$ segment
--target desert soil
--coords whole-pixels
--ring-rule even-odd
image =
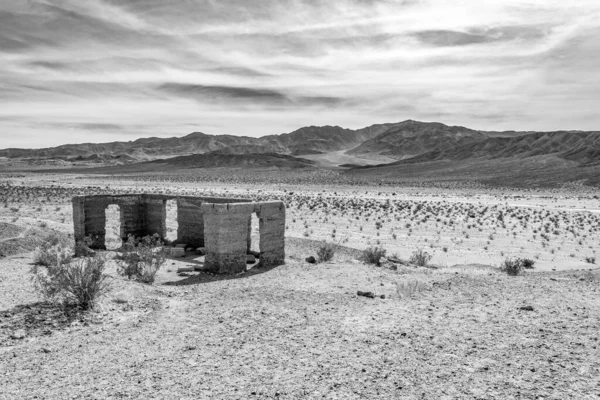
[[[30,174],[4,178],[11,185],[1,187],[0,226],[0,383],[3,398],[173,398],[245,399],[249,398],[430,399],[600,399],[600,275],[595,258],[599,244],[599,201],[595,194],[485,191],[360,187],[268,186],[142,182],[93,177]],[[196,256],[167,260],[153,286],[126,280],[115,273],[115,261],[110,261],[111,291],[91,314],[63,313],[43,303],[31,284],[32,250],[48,232],[72,233],[70,196],[77,193],[149,191],[188,194],[242,194],[257,198],[283,198],[287,204],[286,264],[272,269],[251,268],[245,275],[218,276],[202,272],[177,273],[178,268],[197,264]],[[361,249],[378,244],[405,261],[418,248],[432,253],[434,269],[385,263],[381,268],[358,261]],[[536,269],[512,278],[496,268],[505,257],[528,257],[536,260]],[[334,260],[314,265],[304,262],[325,241],[338,244]],[[173,207],[169,208],[171,235],[175,232]],[[411,295],[403,288],[418,283],[418,290]],[[357,291],[372,292],[376,298],[358,296]]]

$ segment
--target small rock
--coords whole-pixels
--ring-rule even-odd
[[[314,256],[310,256],[306,258],[305,257],[305,261],[309,263],[314,264],[316,263],[316,260]]]
[[[387,297],[385,295],[381,295],[380,297],[381,299],[385,299]]]
[[[44,347],[40,349],[42,351],[40,352],[46,353],[50,353],[53,351],[49,348]]]
[[[534,308],[532,306],[528,305],[527,306],[523,306],[519,307],[520,310],[529,311],[534,311]]]
[[[357,291],[357,295],[360,296],[367,297],[373,299],[375,298],[375,294],[373,292],[369,292]]]
[[[12,339],[16,339],[21,340],[19,339],[24,339],[27,335],[26,331],[23,329],[18,329],[18,330],[14,332],[11,336]]]
[[[248,254],[246,259],[246,263],[249,264],[254,264],[256,261],[256,259],[254,255],[250,254]]]
[[[204,255],[206,254],[205,249],[204,247],[200,247],[196,249],[196,253],[199,255]]]

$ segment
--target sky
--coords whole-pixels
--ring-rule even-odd
[[[0,0],[0,148],[18,147],[35,148],[85,142],[127,141],[150,136],[169,137],[195,132],[255,136],[284,133],[309,125],[335,125],[355,129],[377,123],[396,122],[408,119],[439,122],[484,130],[600,130],[600,0],[337,0],[333,1],[295,0]]]

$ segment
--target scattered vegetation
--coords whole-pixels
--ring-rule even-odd
[[[419,291],[423,289],[424,284],[418,280],[408,280],[400,282],[396,282],[396,292],[401,299],[406,299],[410,298]]]
[[[536,262],[530,259],[515,258],[517,259],[506,258],[500,267],[501,271],[506,272],[508,275],[515,276],[519,275],[525,269],[533,269]]]
[[[93,255],[94,251],[89,248],[92,244],[92,238],[89,236],[85,236],[84,239],[76,241],[74,249],[74,256],[77,257],[89,257]]]
[[[49,266],[55,265],[60,261],[69,263],[72,255],[72,249],[68,246],[68,242],[62,237],[55,233],[52,233],[46,237],[44,243],[34,250],[33,261],[35,265],[44,266],[48,267]]]
[[[98,298],[109,290],[108,277],[105,273],[106,259],[100,255],[72,260],[59,245],[50,250],[56,252],[55,261],[45,266],[36,264],[32,267],[33,279],[35,287],[46,299],[52,302],[60,302],[64,306],[75,305],[85,310],[94,308]]]
[[[159,236],[155,234],[152,236],[146,236],[140,239],[136,239],[133,235],[129,235],[127,242],[123,244],[123,253],[121,262],[119,264],[118,272],[130,279],[134,278],[142,282],[150,284],[154,283],[156,273],[164,263],[166,259],[166,251]]]
[[[334,258],[335,251],[334,246],[330,244],[325,244],[321,246],[320,246],[318,250],[317,251],[317,258],[319,263],[321,263],[329,261]]]
[[[379,267],[381,264],[381,259],[386,256],[386,250],[379,246],[370,246],[363,251],[360,260],[368,264],[375,264]]]
[[[409,260],[411,263],[421,267],[423,267],[427,266],[432,257],[433,256],[426,252],[421,249],[416,250],[411,256]]]

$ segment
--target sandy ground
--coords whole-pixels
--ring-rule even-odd
[[[0,219],[4,252],[31,237],[54,230],[67,234],[72,232],[70,196],[77,193],[100,193],[104,191],[150,191],[189,194],[239,194],[262,198],[282,198],[287,202],[286,265],[264,270],[255,268],[237,276],[217,276],[202,272],[177,273],[179,267],[198,265],[198,256],[167,260],[152,287],[117,276],[113,260],[109,269],[112,288],[92,314],[66,316],[42,303],[31,282],[32,252],[21,252],[0,257],[0,385],[3,399],[126,398],[209,399],[535,399],[600,399],[600,269],[584,259],[598,254],[598,199],[591,194],[478,192],[413,189],[334,187],[269,187],[216,185],[158,184],[91,179],[87,177],[34,175],[9,178],[13,186],[1,188]],[[406,260],[417,247],[432,253],[437,269],[367,265],[358,260],[362,248],[378,244]],[[537,268],[514,278],[498,271],[497,264],[506,257],[533,257]],[[320,264],[306,264],[304,257],[314,255],[324,240],[340,244],[332,261]],[[176,233],[174,206],[168,206],[169,236]],[[253,221],[253,247],[257,249],[257,220]],[[114,220],[109,227],[109,240],[116,240]],[[374,292],[376,299],[356,295],[358,291]],[[549,221],[550,240],[541,238]],[[412,295],[405,289],[413,284],[418,288]]]
[[[595,268],[600,262],[600,195],[557,192],[515,192],[426,189],[421,188],[329,187],[279,185],[271,186],[183,183],[173,182],[166,184],[81,176],[49,175],[32,175],[9,179],[13,184],[24,189],[7,195],[0,209],[0,221],[10,222],[17,217],[19,224],[33,226],[45,223],[49,226],[64,231],[72,229],[69,194],[97,191],[148,192],[199,195],[239,195],[260,198],[278,198],[287,202],[287,235],[331,242],[361,249],[371,246],[382,246],[391,254],[407,259],[419,248],[433,255],[432,263],[444,266],[468,263],[477,263],[497,266],[507,258],[529,258],[535,261],[537,270],[571,270]],[[169,223],[171,239],[176,228],[175,210],[170,207],[172,215]],[[68,189],[60,196],[51,196],[49,185]]]

